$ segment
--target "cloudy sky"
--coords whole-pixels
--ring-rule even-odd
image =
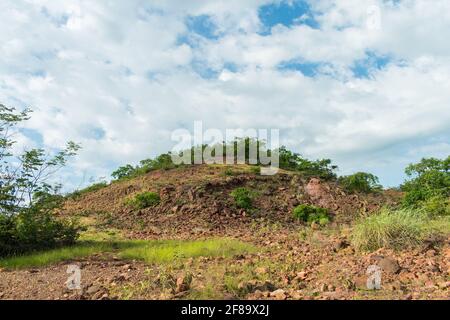
[[[31,105],[35,111],[31,120],[23,126],[16,137],[18,149],[27,146],[61,147],[67,139],[81,142],[83,149],[78,158],[64,174],[61,182],[76,187],[93,178],[107,177],[113,168],[170,150],[176,143],[170,140],[172,131],[181,128],[191,129],[195,120],[203,120],[205,128],[279,128],[282,142],[305,156],[313,158],[332,158],[340,167],[340,175],[362,170],[376,173],[385,185],[392,186],[402,182],[404,166],[423,157],[445,157],[450,151],[450,0],[340,0],[282,1],[260,0],[194,1],[124,0],[0,0],[0,103],[19,108]]]

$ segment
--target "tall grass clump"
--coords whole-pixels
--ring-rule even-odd
[[[357,221],[354,227],[352,235],[352,243],[355,248],[362,251],[373,251],[382,248],[388,248],[398,250],[414,247],[423,243],[427,238],[441,234],[446,234],[450,232],[450,221],[447,216],[436,219],[430,219],[424,210],[406,208],[404,209],[395,210],[384,208],[375,214]]]

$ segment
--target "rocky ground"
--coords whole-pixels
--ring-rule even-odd
[[[418,248],[397,252],[384,249],[368,253],[356,252],[349,242],[352,223],[356,218],[370,213],[383,205],[396,203],[401,195],[392,191],[367,196],[347,195],[335,185],[286,173],[271,177],[256,176],[243,167],[235,170],[231,173],[223,168],[207,166],[157,172],[129,181],[115,183],[106,188],[70,201],[60,215],[77,215],[94,220],[96,228],[118,228],[130,239],[142,238],[149,239],[230,237],[251,243],[261,249],[255,253],[226,258],[199,258],[158,265],[147,265],[138,261],[122,261],[113,254],[101,254],[74,261],[67,261],[43,268],[23,270],[0,270],[0,299],[278,299],[448,299],[450,295],[450,238],[431,241]],[[292,220],[291,210],[300,203],[308,203],[328,208],[334,215],[333,222],[328,227],[306,226]],[[161,193],[162,203],[154,208],[134,211],[124,206],[124,198],[134,193],[148,190]],[[256,190],[255,210],[247,211],[235,208],[229,195],[234,188],[243,186]],[[68,290],[65,283],[68,277],[67,268],[72,263],[81,267],[82,290]],[[382,269],[380,290],[367,290],[367,270],[373,264]]]

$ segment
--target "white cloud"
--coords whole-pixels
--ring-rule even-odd
[[[26,126],[41,133],[45,147],[60,147],[68,139],[80,141],[84,147],[77,161],[73,163],[71,174],[79,179],[84,175],[105,176],[112,170],[111,166],[136,161],[171,149],[173,144],[170,140],[172,130],[182,127],[191,128],[194,120],[203,120],[207,127],[230,128],[243,127],[280,128],[284,143],[309,156],[336,158],[345,173],[352,169],[372,169],[389,183],[399,180],[400,174],[389,172],[388,167],[397,167],[426,155],[427,150],[448,149],[450,126],[450,45],[444,38],[449,26],[450,2],[437,0],[431,6],[427,0],[403,1],[396,5],[387,1],[313,1],[313,9],[321,13],[315,17],[321,24],[321,29],[312,29],[306,25],[276,26],[270,35],[260,35],[261,23],[258,19],[258,7],[270,1],[157,1],[151,6],[141,1],[21,1],[5,0],[0,3],[0,99],[4,104],[33,106],[36,112]],[[210,15],[221,36],[218,40],[196,37],[199,46],[190,46],[179,41],[182,35],[192,36],[184,23],[187,16]],[[355,78],[350,69],[354,62],[365,57],[367,51],[391,56],[393,61],[381,70],[375,70],[369,79]],[[275,67],[281,62],[293,59],[325,63],[332,76],[305,77],[299,71],[280,71]],[[381,30],[373,30],[367,27],[367,8],[375,3],[381,7]],[[218,72],[217,78],[205,79],[198,75],[192,65],[193,61]],[[238,70],[223,70],[223,65],[233,63]]]

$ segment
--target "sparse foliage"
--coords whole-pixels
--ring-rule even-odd
[[[378,177],[372,174],[363,172],[359,172],[354,174],[346,176],[339,177],[338,181],[345,191],[352,193],[358,192],[363,193],[369,193],[381,190],[382,186],[379,183]]]
[[[65,148],[51,157],[42,149],[33,149],[27,150],[16,158],[11,151],[14,144],[13,136],[15,132],[15,127],[21,122],[29,119],[31,110],[27,109],[19,113],[13,108],[9,108],[0,104],[0,235],[0,255],[15,254],[74,242],[77,236],[78,229],[73,222],[54,218],[52,211],[61,204],[62,197],[57,194],[60,188],[59,186],[52,186],[49,182],[50,177],[58,170],[66,165],[68,158],[74,156],[81,146],[70,141]]]

